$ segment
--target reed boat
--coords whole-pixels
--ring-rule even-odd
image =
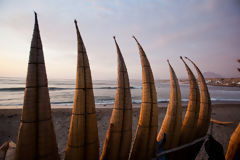
[[[102,153],[101,156],[101,160],[126,160],[128,159],[131,146],[132,136],[132,104],[131,97],[129,80],[127,70],[122,54],[115,38],[114,36],[115,45],[116,45],[118,60],[117,58],[118,66],[118,73],[117,86],[114,105],[111,118],[110,121],[109,127],[106,135]]]
[[[203,76],[200,70],[194,62],[190,59],[186,57],[184,57],[192,63],[197,72],[198,76],[198,80],[200,84],[200,105],[199,114],[196,131],[194,139],[197,139],[202,137],[206,135],[207,133],[210,122],[211,116],[211,101],[210,96],[207,85]],[[195,158],[199,152],[203,142],[200,142],[192,147],[192,150],[190,151],[187,159],[192,160],[190,159],[195,159]]]
[[[166,114],[162,123],[162,125],[157,137],[157,141],[159,142],[163,137],[165,133],[166,137],[166,140],[164,144],[163,145],[163,149],[166,150],[175,147],[177,147],[179,143],[180,134],[182,125],[182,113],[181,98],[181,94],[179,85],[177,77],[171,65],[168,60],[169,69],[170,73],[170,85],[171,87],[169,101],[167,109]]]
[[[49,96],[48,83],[45,65],[43,50],[38,23],[37,15],[35,12],[35,22],[30,52],[27,72],[26,85],[24,93],[24,99],[23,106],[18,134],[16,148],[14,158],[16,160],[36,160],[41,159],[48,160],[52,159],[57,160],[59,159],[57,143],[56,142],[56,137],[52,120],[50,100]]]
[[[65,154],[65,160],[73,160],[77,159],[90,160],[99,160],[99,146],[98,131],[96,114],[94,97],[92,81],[90,68],[86,50],[81,36],[78,27],[76,19],[75,24],[77,35],[78,54],[77,61],[77,71],[75,92],[74,101],[72,112],[71,120]]]
[[[181,145],[185,144],[194,140],[196,132],[199,114],[200,102],[200,94],[197,81],[194,75],[191,70],[182,57],[180,57],[184,64],[188,74],[189,84],[190,92],[189,96],[189,100],[186,113],[182,124],[180,140],[179,145]]]
[[[225,159],[228,160],[239,160],[240,158],[240,123],[238,123],[238,125],[235,130],[232,134],[231,138],[230,138],[228,147],[227,151],[225,155]]]
[[[154,79],[150,64],[144,51],[142,47],[135,37],[133,36],[138,46],[140,56],[141,60],[142,70],[142,100],[139,118],[138,125],[136,130],[130,157],[131,160],[144,160],[151,159],[154,153],[155,149],[155,141],[157,133],[158,125],[158,112],[157,99],[157,95],[155,87]]]

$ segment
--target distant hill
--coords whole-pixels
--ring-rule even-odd
[[[204,72],[203,75],[205,78],[224,78],[224,76],[217,74],[213,72]]]

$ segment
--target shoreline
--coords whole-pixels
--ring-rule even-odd
[[[225,152],[227,148],[230,137],[233,132],[240,121],[240,115],[239,117],[240,109],[240,104],[212,104],[212,118],[221,121],[230,121],[234,123],[229,125],[225,125],[213,124],[213,136],[218,142],[222,144]],[[17,133],[18,135],[18,130],[20,122],[21,112],[23,110],[15,108],[16,109],[0,109],[0,145],[8,140],[13,140],[16,144]],[[58,142],[59,153],[62,159],[64,156],[64,152],[67,141],[68,136],[68,132],[72,110],[72,108],[52,108],[52,117],[56,134],[57,144]],[[104,108],[97,108],[102,106],[96,105],[96,112],[98,124],[98,130],[100,146],[99,150],[101,154],[106,132],[109,124],[113,105],[104,106]],[[139,117],[140,108],[140,104],[133,104],[133,111],[132,115],[133,119],[132,128],[132,139],[133,141]],[[159,131],[165,115],[167,107],[158,107],[158,131]],[[207,155],[203,146],[200,151],[196,160],[207,159]],[[182,114],[183,119],[186,111],[186,105],[184,105]],[[210,128],[208,132],[210,134]]]
[[[0,104],[0,110],[11,109],[22,109],[22,106],[24,105],[3,105],[1,106]],[[240,101],[214,101],[216,102],[212,102],[212,105],[231,104],[240,104]],[[73,105],[51,105],[51,109],[72,109],[73,107]],[[115,104],[95,104],[95,108],[98,109],[106,109],[104,108],[108,109],[109,107],[109,109],[113,108],[113,105]],[[164,102],[162,103],[158,103],[158,108],[167,108],[168,102]],[[141,103],[137,104],[132,104],[132,107],[135,108],[139,108],[141,107]],[[182,107],[185,107],[189,104],[187,103],[189,102],[185,101],[183,102],[182,103]]]

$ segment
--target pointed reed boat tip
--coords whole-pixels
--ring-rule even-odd
[[[77,20],[75,18],[74,20],[75,26],[78,28]]]
[[[167,62],[170,66],[170,63],[168,59],[167,58]]]
[[[195,65],[195,64],[190,58],[186,57],[185,58],[191,62],[191,63]]]
[[[182,56],[180,56],[180,58],[183,62],[186,66],[186,63]]]
[[[137,43],[138,45],[139,43],[135,36],[133,34],[132,38],[134,38]]]
[[[78,26],[77,21],[78,20],[74,19],[75,26],[77,31],[77,36],[79,31]]]
[[[77,24],[77,20],[75,19],[74,18],[74,23]]]
[[[118,45],[116,39],[116,38],[117,37],[113,36],[114,41],[118,49]]]
[[[38,23],[37,13],[34,11],[35,21],[35,23]]]
[[[114,35],[113,38],[115,42],[116,43],[117,43],[116,38]]]

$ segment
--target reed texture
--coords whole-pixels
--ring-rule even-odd
[[[188,74],[189,84],[190,89],[189,100],[186,113],[184,119],[181,130],[180,143],[178,144],[182,145],[190,142],[194,140],[196,132],[199,114],[200,102],[200,94],[197,81],[194,75],[191,70],[183,59],[180,57],[184,64]]]
[[[196,131],[195,135],[195,139],[205,136],[207,133],[210,122],[211,116],[211,101],[210,96],[207,85],[203,76],[200,70],[197,66],[193,61],[186,57],[185,58],[187,59],[192,63],[197,72],[198,76],[198,80],[200,84],[200,105],[199,114]],[[188,158],[185,159],[190,160],[195,159],[195,158],[199,152],[203,143],[203,141],[196,144],[192,147],[191,151],[189,151]]]
[[[226,160],[239,160],[240,158],[240,122],[237,127],[233,133],[229,141],[229,143],[227,151],[225,157]]]
[[[139,119],[131,152],[130,159],[133,160],[144,160],[151,159],[154,153],[155,149],[155,144],[158,126],[158,114],[157,99],[157,95],[155,87],[154,79],[150,64],[142,47],[139,43],[135,37],[133,37],[136,41],[139,49],[140,59],[141,57],[142,73],[142,101]]]
[[[78,48],[77,69],[76,84],[74,102],[71,119],[71,122],[69,130],[68,140],[65,153],[65,160],[73,160],[77,159],[88,160],[99,160],[99,146],[98,131],[96,114],[94,96],[92,82],[91,73],[88,59],[85,47],[81,36],[78,27],[76,19],[75,24],[77,34]]]
[[[200,108],[199,115],[196,132],[197,132],[196,137],[194,138],[198,138],[206,135],[210,123],[211,115],[211,103],[210,96],[207,85],[205,81],[204,77],[199,69],[193,61],[186,57],[194,66],[196,70],[198,75],[198,79],[200,84]]]
[[[16,148],[14,159],[17,160],[53,160],[51,159],[57,160],[59,159],[58,150],[56,141],[56,137],[52,120],[49,94],[47,76],[45,66],[43,51],[39,28],[37,15],[35,12],[35,23],[31,45],[30,55],[29,58],[26,85],[24,93],[24,99],[20,125],[18,133]]]
[[[171,86],[169,102],[167,109],[166,114],[163,121],[162,125],[157,137],[157,141],[160,141],[163,137],[164,134],[166,134],[166,141],[163,146],[164,151],[165,150],[175,147],[177,147],[179,143],[180,134],[182,123],[182,113],[181,98],[181,94],[179,85],[177,77],[172,67],[168,61],[170,73],[170,78],[171,82],[170,86]]]
[[[122,55],[119,47],[116,41],[115,36],[114,38],[115,44],[117,49],[118,61],[118,71],[117,88],[116,92],[114,105],[110,122],[108,130],[106,136],[105,140],[101,157],[101,160],[126,160],[128,159],[131,146],[132,134],[132,105],[130,89],[129,80],[126,66]]]

